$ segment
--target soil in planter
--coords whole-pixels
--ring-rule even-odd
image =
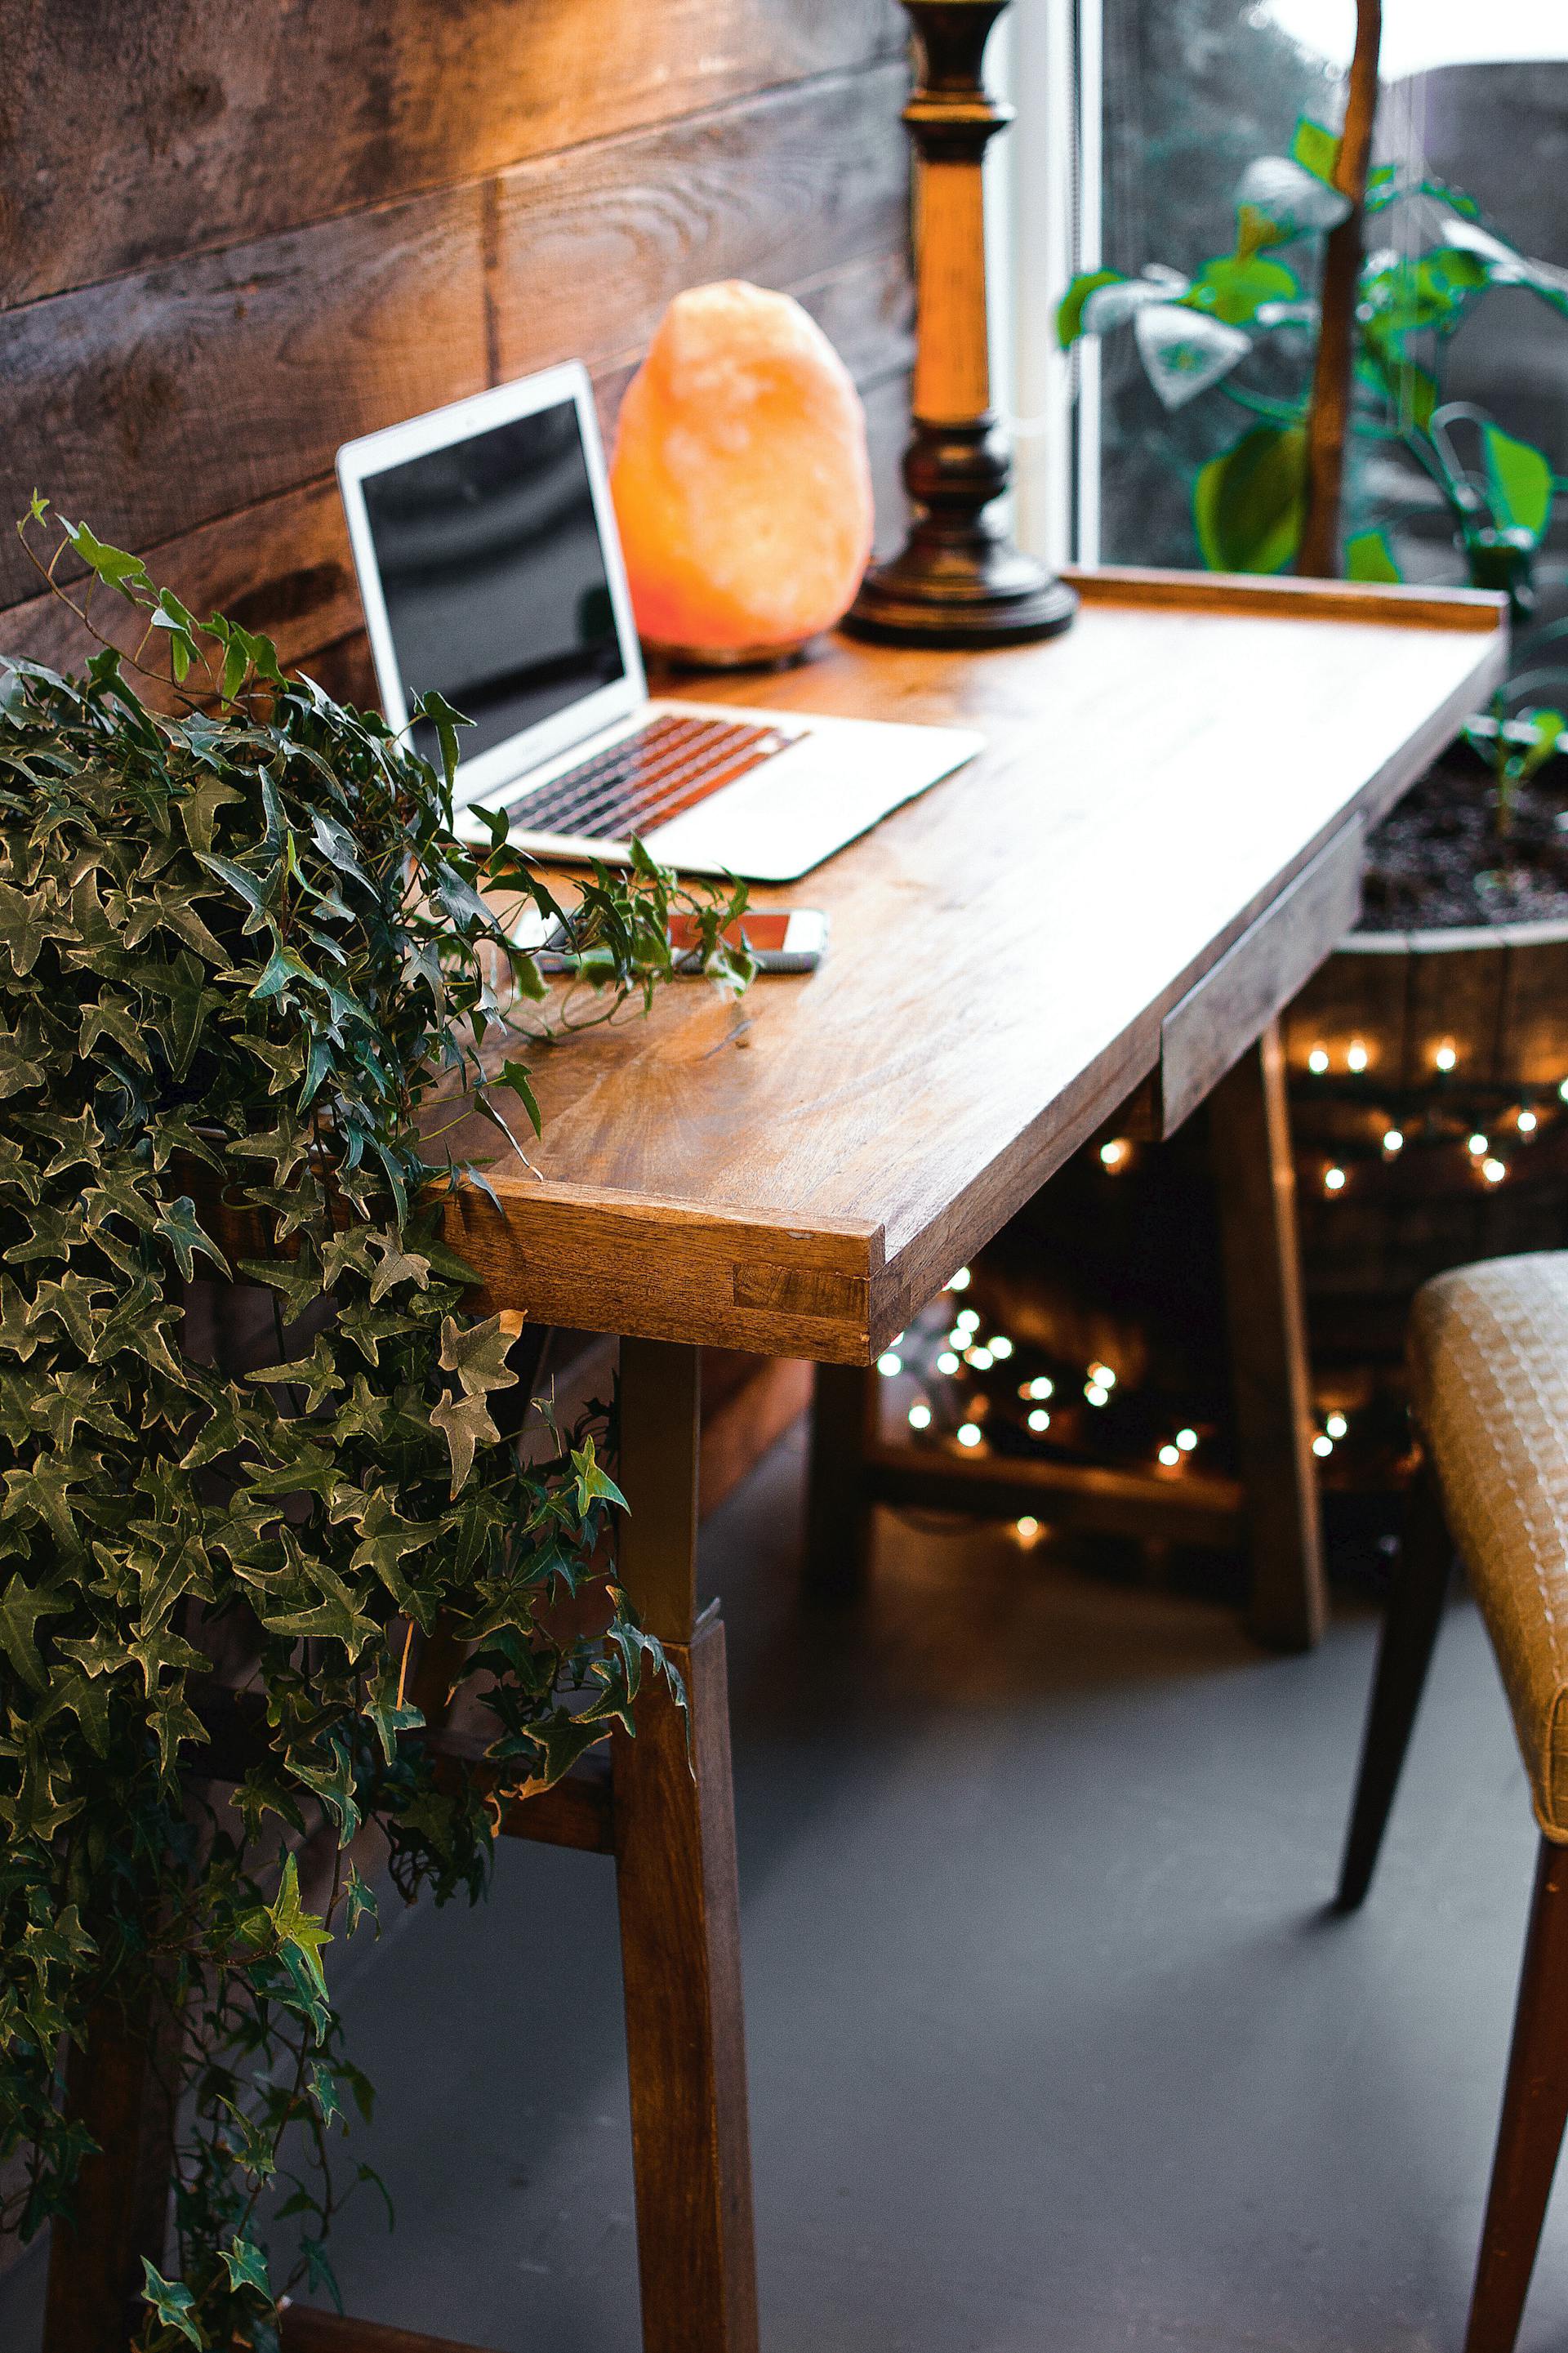
[[[1462,741],[1449,748],[1374,831],[1368,845],[1361,929],[1372,932],[1497,924],[1568,917],[1568,760],[1551,759],[1531,783],[1517,788],[1509,833],[1498,833],[1496,798],[1489,765]]]

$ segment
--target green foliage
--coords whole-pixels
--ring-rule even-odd
[[[1293,491],[1299,445],[1290,436],[1307,422],[1317,306],[1273,248],[1329,231],[1349,210],[1332,184],[1340,141],[1324,126],[1302,117],[1287,154],[1255,158],[1237,185],[1234,250],[1208,259],[1190,281],[1152,264],[1139,280],[1105,269],[1074,280],[1058,312],[1062,343],[1131,323],[1150,386],[1170,412],[1211,391],[1243,412],[1236,442],[1190,459],[1194,533],[1205,565],[1272,573],[1292,561],[1305,503]],[[1550,522],[1556,483],[1545,455],[1470,408],[1441,405],[1439,382],[1444,348],[1491,287],[1521,287],[1568,316],[1568,274],[1531,259],[1481,224],[1475,203],[1460,192],[1383,167],[1370,176],[1365,209],[1374,215],[1408,202],[1426,246],[1412,250],[1409,237],[1384,232],[1364,262],[1356,293],[1355,435],[1402,448],[1447,499],[1472,584],[1508,593],[1518,620],[1531,609],[1535,554]],[[1398,578],[1386,530],[1380,523],[1353,534],[1345,557],[1361,578]],[[1456,456],[1447,426],[1462,417],[1479,434],[1477,463],[1466,467]],[[1243,384],[1238,371],[1253,353],[1268,356],[1268,391]],[[1206,335],[1180,325],[1190,311],[1205,314]],[[1126,294],[1093,300],[1108,285]]]
[[[142,2348],[276,2347],[276,2297],[258,2221],[282,2168],[303,2226],[300,2277],[331,2287],[331,2147],[372,2093],[342,2053],[323,1959],[375,1906],[346,1849],[363,1824],[380,1828],[403,1893],[480,1894],[507,1792],[552,1780],[626,1715],[640,1676],[664,1668],[607,1569],[613,1486],[598,1467],[592,1421],[524,1467],[514,1444],[518,1315],[469,1319],[469,1271],[442,1240],[443,1193],[463,1177],[439,1144],[458,1113],[479,1111],[503,1130],[548,1024],[536,963],[516,944],[495,892],[563,921],[601,1019],[671,973],[667,925],[675,899],[700,916],[709,969],[726,985],[747,976],[719,944],[740,892],[685,893],[645,856],[624,880],[599,871],[568,915],[514,853],[469,851],[450,830],[457,715],[427,699],[444,755],[439,776],[384,724],[282,673],[270,643],[217,617],[201,625],[136,559],[67,525],[46,570],[70,546],[98,593],[124,598],[145,625],[134,666],[106,647],[77,679],[16,660],[0,691],[0,2157],[21,2183],[1,2219],[27,2236],[68,2206],[87,2137],[64,2113],[64,2064],[95,2017],[157,2039],[189,2093],[176,2194],[177,2274],[148,2273]],[[406,1681],[413,1643],[441,1619],[488,1710],[489,1752],[470,1776],[438,1782]],[[249,1759],[231,1793],[188,1778],[206,1709],[239,1682],[255,1694]],[[154,645],[168,655],[161,710],[131,676]],[[247,1309],[268,1345],[236,1356]],[[53,529],[36,499],[24,542]]]
[[[1260,425],[1200,470],[1194,488],[1194,514],[1205,565],[1214,570],[1268,574],[1283,571],[1293,556],[1301,528],[1306,482],[1306,436],[1302,427]]]

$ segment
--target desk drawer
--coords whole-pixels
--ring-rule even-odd
[[[1160,1071],[1161,1134],[1172,1134],[1354,925],[1360,910],[1364,828],[1358,817],[1338,833],[1163,1019]]]

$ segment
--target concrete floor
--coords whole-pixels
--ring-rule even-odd
[[[1144,2347],[1304,2353],[1411,2353],[1458,2347],[1495,2123],[1535,1840],[1488,1648],[1467,1605],[1451,1611],[1377,1890],[1358,1921],[1324,1920],[1373,1652],[1373,1620],[1352,1616],[1310,1660],[1261,1658],[1217,1604],[1110,1582],[1066,1556],[995,1534],[884,1525],[876,1597],[858,1632],[811,1625],[791,1593],[801,1454],[792,1437],[710,1525],[706,1567],[730,1620],[764,2346],[772,2353],[1128,2353]],[[386,2176],[400,2218],[394,2240],[371,2203],[345,2219],[337,2261],[351,2311],[514,2353],[633,2353],[637,2342],[632,2204],[611,1869],[596,1858],[510,1847],[486,1908],[407,1914],[347,1990],[350,2044],[380,2087],[379,2113],[355,2144]],[[1542,2353],[1568,2332],[1568,2212],[1552,2222],[1521,2353]],[[42,2267],[31,2262],[0,2290],[0,2347],[34,2345]]]

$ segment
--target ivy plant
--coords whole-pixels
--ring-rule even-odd
[[[276,2347],[278,2297],[298,2283],[333,2294],[327,2231],[345,2189],[333,2150],[370,2089],[343,2050],[324,1956],[375,1915],[367,1825],[403,1894],[480,1894],[508,1796],[550,1783],[628,1714],[642,1678],[667,1669],[614,1581],[602,1414],[520,1448],[519,1314],[469,1315],[470,1271],[441,1239],[446,1188],[487,1181],[441,1149],[448,1096],[510,1134],[533,1113],[528,1065],[552,1033],[546,981],[498,905],[537,907],[612,1012],[671,974],[668,924],[676,902],[700,920],[708,968],[727,987],[748,976],[721,939],[743,894],[721,886],[688,891],[642,854],[625,876],[598,870],[564,909],[494,826],[490,850],[466,848],[452,829],[458,714],[432,694],[416,710],[440,741],[438,772],[376,715],[343,707],[280,666],[270,642],[216,616],[203,624],[136,559],[35,501],[22,534],[53,585],[68,553],[82,619],[108,594],[143,625],[133,657],[103,644],[76,677],[14,659],[0,689],[0,2219],[26,2237],[70,2210],[89,2136],[64,2094],[69,2058],[106,2034],[151,2038],[181,2094],[173,2257],[147,2273],[140,2348]],[[472,1767],[440,1766],[412,1694],[411,1662],[438,1621],[489,1736]],[[225,1699],[250,1744],[226,1783],[197,1778]],[[224,1345],[225,1321],[261,1303],[271,1345],[247,1366]],[[288,2261],[269,2253],[265,2217],[289,2217]]]

